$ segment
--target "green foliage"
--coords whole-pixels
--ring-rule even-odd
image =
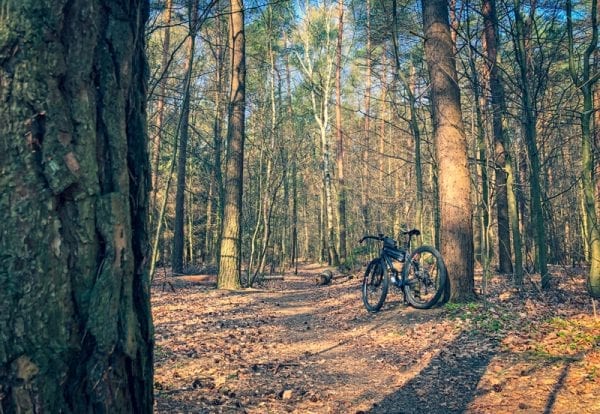
[[[466,325],[467,329],[472,333],[482,332],[488,334],[498,334],[510,326],[512,322],[516,319],[516,315],[504,309],[487,305],[482,302],[476,302],[456,303],[448,302],[444,306],[450,318],[460,320],[462,324]]]

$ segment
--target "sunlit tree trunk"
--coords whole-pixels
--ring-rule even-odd
[[[231,61],[230,93],[228,115],[228,125],[227,138],[228,154],[226,162],[226,168],[223,228],[220,253],[218,280],[218,288],[223,289],[238,289],[241,285],[241,234],[243,179],[243,166],[245,123],[245,77],[246,73],[245,58],[245,41],[243,0],[230,0],[229,35],[229,42]]]
[[[329,134],[330,120],[330,106],[329,102],[332,91],[335,59],[330,52],[335,49],[332,46],[332,20],[331,9],[324,7],[324,14],[325,19],[323,28],[324,36],[323,44],[318,46],[325,55],[322,62],[318,62],[311,54],[315,45],[311,44],[310,32],[302,35],[304,46],[304,54],[303,58],[297,55],[299,63],[310,86],[310,98],[313,117],[318,127],[321,150],[321,167],[323,190],[321,194],[323,218],[321,234],[327,253],[327,261],[330,265],[339,266],[339,257],[336,246],[333,200],[332,176],[331,145]]]
[[[346,256],[346,229],[347,225],[346,214],[346,193],[344,171],[344,140],[342,126],[342,108],[341,97],[342,93],[341,82],[342,60],[343,25],[344,11],[344,5],[343,0],[338,0],[338,34],[336,48],[336,72],[335,77],[336,99],[336,132],[337,142],[336,161],[338,188],[338,226],[339,248],[339,255],[341,260],[345,260]]]
[[[451,284],[451,292],[450,299],[454,301],[463,301],[473,298],[474,291],[472,209],[471,200],[470,178],[467,160],[467,146],[461,112],[459,91],[448,20],[448,3],[444,0],[428,0],[422,2],[425,39],[425,54],[429,70],[436,151],[439,173],[440,208],[441,212],[441,252],[446,263]]]
[[[594,146],[595,150],[594,155],[594,175],[596,183],[595,193],[596,195],[596,200],[600,200],[600,82],[596,82],[594,90],[594,108],[596,109],[594,112],[593,122],[594,132],[593,131],[594,139]],[[594,52],[594,66],[596,74],[600,72],[600,50],[597,48]],[[596,204],[596,214],[597,218],[600,218],[600,204]]]
[[[569,54],[569,68],[574,85],[581,91],[583,99],[583,108],[580,116],[582,136],[582,145],[581,149],[582,159],[581,185],[583,204],[582,214],[584,223],[587,228],[588,242],[590,253],[590,269],[587,280],[588,290],[593,297],[600,298],[600,224],[596,215],[600,201],[600,194],[596,193],[600,181],[600,177],[594,174],[594,141],[592,125],[592,113],[594,112],[593,97],[592,93],[594,84],[598,79],[598,73],[591,79],[590,66],[593,52],[596,50],[598,41],[597,0],[592,0],[591,9],[592,38],[582,57],[581,74],[577,71],[575,62],[576,58],[573,45],[572,8],[571,0],[567,0],[567,15]]]
[[[372,232],[371,225],[369,198],[369,190],[371,190],[370,174],[370,170],[369,166],[371,161],[370,123],[371,117],[370,111],[371,91],[371,24],[371,0],[366,0],[366,61],[364,107],[364,141],[362,144],[363,148],[361,162],[362,167],[361,178],[362,187],[361,196],[361,204],[365,233]]]
[[[147,228],[150,179],[146,124],[146,95],[145,24],[149,5],[144,1],[125,2],[107,0],[92,2],[48,2],[32,1],[2,2],[0,9],[0,56],[0,76],[0,215],[2,223],[0,242],[0,413],[153,413],[153,330],[150,310],[147,265]]]

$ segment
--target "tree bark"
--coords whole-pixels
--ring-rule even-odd
[[[336,159],[338,190],[338,219],[339,255],[341,260],[345,260],[346,256],[346,231],[347,226],[346,211],[346,193],[344,171],[344,140],[342,126],[342,110],[341,97],[342,93],[341,82],[342,60],[343,27],[344,5],[343,0],[338,0],[338,33],[336,49],[336,72],[335,77],[336,99],[336,130],[337,144]]]
[[[366,62],[364,106],[364,135],[363,150],[361,156],[362,173],[361,176],[361,207],[364,225],[364,233],[368,235],[371,231],[371,223],[369,203],[369,191],[371,187],[369,166],[370,162],[370,128],[371,74],[371,8],[370,10],[371,0],[366,0]]]
[[[460,91],[458,86],[448,19],[448,3],[444,0],[423,0],[423,10],[425,41],[425,54],[429,70],[437,162],[439,167],[439,181],[441,220],[441,252],[447,265],[451,288],[450,301],[461,301],[473,299],[474,293],[472,208],[469,170],[467,160],[467,147],[460,104]]]
[[[218,280],[218,288],[223,289],[240,289],[241,271],[241,234],[242,212],[244,136],[245,132],[245,77],[246,73],[245,58],[245,41],[243,0],[230,0],[230,25],[229,42],[231,62],[230,91],[228,114],[228,130],[227,134],[228,154],[226,165],[225,190],[223,228],[220,253]]]
[[[46,412],[50,413],[121,412],[151,413],[153,409],[152,325],[149,302],[149,286],[146,268],[148,200],[150,169],[147,150],[146,111],[146,69],[144,26],[149,9],[146,1],[48,2],[22,0],[0,10],[0,184],[0,214],[3,226],[0,242],[0,412]]]
[[[484,20],[484,46],[487,59],[487,71],[491,94],[491,102],[494,146],[495,168],[496,208],[498,241],[498,266],[501,273],[513,273],[509,219],[508,192],[514,190],[507,187],[507,176],[506,165],[511,164],[510,155],[507,151],[508,147],[504,133],[503,122],[503,115],[506,105],[504,99],[503,85],[497,63],[498,42],[497,38],[497,21],[495,0],[482,0],[482,12]],[[515,271],[522,270],[522,263],[517,264],[515,259]],[[518,232],[518,221],[513,226],[513,231],[516,227],[517,237],[521,238]]]

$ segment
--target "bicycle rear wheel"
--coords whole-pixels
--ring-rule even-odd
[[[408,259],[405,263],[403,270],[404,289],[408,302],[414,307],[420,309],[428,309],[434,306],[440,299],[445,289],[447,281],[447,271],[440,253],[434,248],[430,246],[421,246],[413,251]]]
[[[362,297],[365,307],[369,312],[374,313],[378,312],[384,304],[389,286],[389,276],[381,259],[373,259],[368,265],[364,277],[362,287]]]

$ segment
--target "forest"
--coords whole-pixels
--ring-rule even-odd
[[[474,261],[487,272],[510,273],[518,286],[526,273],[537,273],[542,287],[549,286],[548,264],[592,264],[588,289],[598,295],[598,167],[599,115],[597,6],[595,2],[448,2],[450,64],[455,69],[434,67],[439,55],[427,50],[423,10],[419,2],[375,1],[358,2],[282,2],[246,4],[239,72],[227,45],[229,4],[214,1],[197,4],[154,2],[146,32],[151,73],[148,115],[152,162],[151,230],[153,239],[153,262],[172,264],[175,273],[203,265],[217,264],[224,251],[235,251],[239,281],[218,280],[221,286],[249,286],[270,268],[289,267],[299,259],[352,267],[363,252],[356,243],[365,233],[398,236],[402,228],[421,228],[423,242],[440,247],[446,260],[458,255],[461,262]],[[459,137],[450,139],[434,112],[449,108],[445,89],[433,98],[435,72],[454,69],[460,115],[454,123]],[[240,85],[245,99],[233,101],[231,71],[245,76]],[[443,234],[455,215],[466,235]],[[239,222],[231,229],[227,207],[234,198],[239,205],[233,214]],[[239,246],[229,246],[226,235],[234,234]],[[238,121],[244,125],[243,135],[235,136]]]
[[[600,62],[597,0],[108,0],[78,1],[0,0],[0,414],[48,412],[427,413],[600,413],[600,321],[597,312],[600,284]],[[424,305],[427,290],[411,284],[412,271],[420,278],[431,261],[436,261],[435,298]],[[401,268],[386,259],[392,239],[401,244]],[[375,307],[368,300],[370,287],[384,293]]]

